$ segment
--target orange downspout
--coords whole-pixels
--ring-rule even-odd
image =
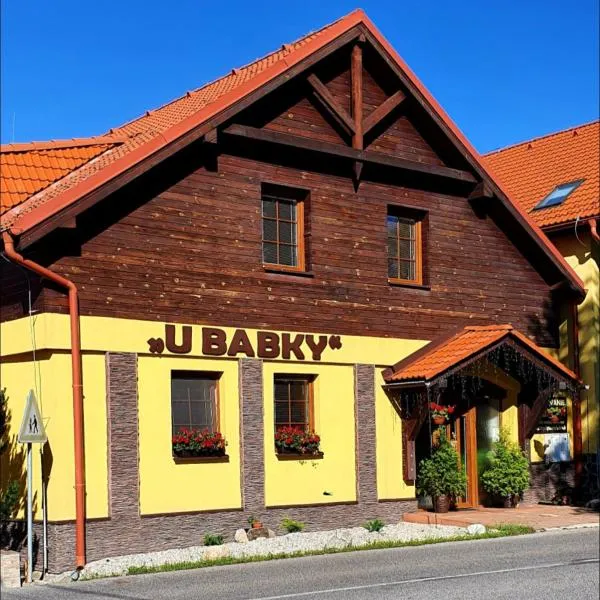
[[[600,244],[600,237],[597,230],[597,220],[595,219],[590,219],[589,222],[590,226],[590,230],[592,238],[598,243]]]
[[[75,544],[76,568],[81,569],[86,565],[85,546],[85,473],[84,450],[83,402],[82,383],[81,352],[79,320],[78,291],[76,285],[71,281],[36,263],[24,257],[15,251],[13,237],[5,230],[2,234],[5,255],[14,263],[23,267],[67,289],[68,293],[70,322],[72,369],[73,401],[75,477],[76,511]]]

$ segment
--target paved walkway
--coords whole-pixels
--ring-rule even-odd
[[[532,527],[537,530],[542,530],[551,528],[593,524],[598,525],[600,520],[600,516],[598,512],[583,508],[567,506],[543,505],[527,505],[515,509],[493,508],[463,509],[442,514],[421,510],[415,513],[406,513],[403,517],[404,521],[413,523],[464,526],[478,523],[488,526],[507,523],[519,524]]]

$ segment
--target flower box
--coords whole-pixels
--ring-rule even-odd
[[[226,457],[225,451],[226,441],[220,432],[211,432],[206,429],[202,430],[182,428],[172,437],[172,446],[173,456],[180,459]]]
[[[455,410],[455,406],[446,406],[431,402],[429,408],[430,408],[431,416],[432,421],[437,425],[443,425],[448,420],[449,416],[453,414]]]
[[[275,435],[275,447],[278,455],[289,455],[309,458],[316,457],[323,454],[320,451],[320,437],[313,432],[306,431],[300,427],[294,427],[286,426],[277,428]]]

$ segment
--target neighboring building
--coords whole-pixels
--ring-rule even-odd
[[[518,144],[488,154],[484,158],[512,198],[520,203],[537,225],[541,227],[584,283],[588,294],[578,307],[577,316],[579,335],[576,349],[569,328],[563,326],[558,358],[579,373],[588,387],[580,391],[581,409],[582,452],[584,456],[584,479],[581,484],[587,488],[587,493],[597,497],[599,489],[600,449],[599,413],[600,409],[600,241],[598,232],[600,228],[600,122],[596,121]],[[533,450],[532,460],[542,460],[539,451],[543,448],[538,444]],[[543,469],[561,470],[547,465]],[[568,316],[573,319],[572,310]]]
[[[35,465],[37,533],[41,530],[41,479],[46,480],[50,570],[58,571],[106,556],[197,544],[205,533],[231,534],[254,516],[275,527],[285,515],[304,521],[313,529],[362,523],[371,516],[391,520],[417,508],[414,483],[418,460],[431,451],[430,401],[457,405],[448,428],[462,456],[470,485],[461,507],[480,503],[479,468],[499,427],[505,427],[526,448],[548,406],[579,392],[579,377],[540,347],[559,348],[560,304],[583,300],[584,284],[558,251],[490,174],[478,154],[362,11],[356,12],[96,139],[10,145],[2,149],[2,385],[8,389],[12,433],[17,429],[28,390],[36,390],[49,439]],[[201,458],[185,456],[186,434],[176,436],[182,425],[224,435],[227,445]],[[304,440],[315,453],[296,455],[276,446],[275,431],[292,426],[316,432],[321,438]],[[2,475],[21,474],[22,462],[14,437]],[[20,521],[12,529],[15,544]]]

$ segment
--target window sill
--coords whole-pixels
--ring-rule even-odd
[[[314,277],[314,273],[311,271],[307,271],[298,269],[290,268],[289,269],[282,266],[272,265],[263,265],[264,271],[268,273],[272,273],[284,275],[289,275],[303,277],[307,277],[311,278]]]
[[[391,278],[388,278],[388,285],[396,287],[403,287],[416,289],[430,291],[432,286],[420,283],[412,282],[404,280],[400,280]]]
[[[324,452],[319,452],[316,454],[306,454],[284,453],[276,453],[277,460],[284,461],[300,461],[315,460],[319,460],[324,458]]]
[[[183,464],[206,463],[225,463],[229,462],[229,455],[226,455],[220,456],[202,456],[184,457],[174,456],[172,457],[175,464]]]

